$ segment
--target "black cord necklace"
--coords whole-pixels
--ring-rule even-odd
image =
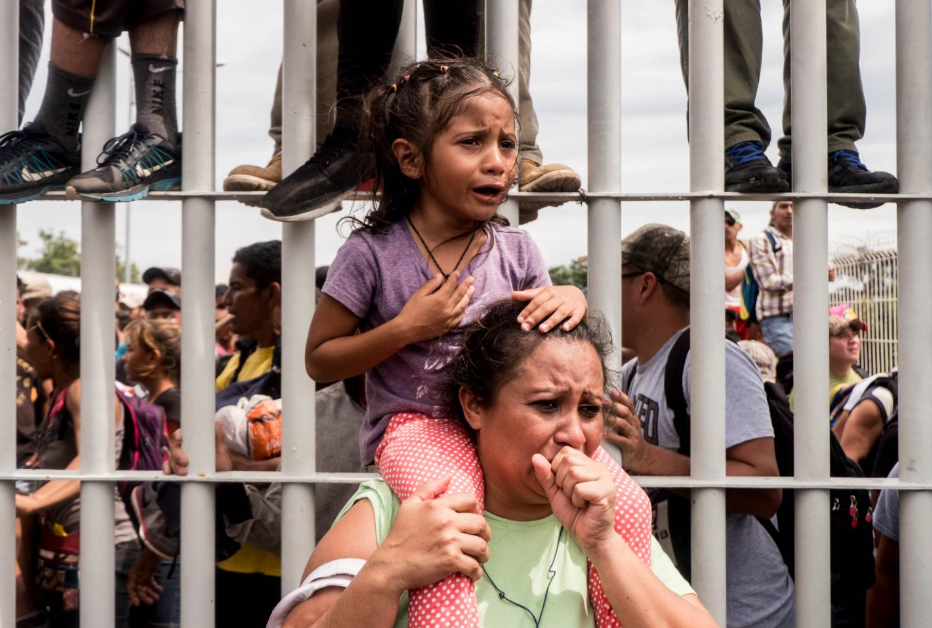
[[[434,263],[446,281],[451,273],[457,270],[459,266],[472,244],[476,236],[478,229],[474,229],[467,244],[454,267],[450,273],[446,273],[442,268],[434,256],[432,252],[414,224],[411,220],[410,216],[406,216],[406,220],[411,227],[426,250],[430,260]]]
[[[522,609],[531,616],[535,628],[540,627],[550,588],[555,577],[556,573],[553,568],[558,554],[560,550],[560,542],[563,535],[564,529],[561,525],[557,540],[555,552],[548,570],[548,576],[549,580],[542,602],[539,615],[535,615],[532,611],[525,606],[508,598],[505,593],[496,584],[487,571],[484,565],[482,567],[483,572],[497,593],[499,598],[517,607]]]

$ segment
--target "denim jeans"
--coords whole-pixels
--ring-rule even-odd
[[[765,341],[775,353],[777,357],[781,357],[789,353],[793,350],[793,315],[791,313],[763,319],[760,323],[761,331]]]
[[[19,57],[19,120],[21,124],[24,113],[26,101],[30,92],[40,58],[43,38],[44,24],[44,0],[20,0]]]

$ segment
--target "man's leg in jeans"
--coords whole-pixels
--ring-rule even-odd
[[[771,132],[767,121],[755,104],[759,83],[762,59],[762,33],[760,0],[724,0],[724,54],[726,181],[726,190],[742,192],[781,192],[787,189],[783,176],[763,154],[770,142]],[[682,75],[688,91],[689,79],[688,0],[676,0],[675,8]]]
[[[44,28],[44,0],[20,0],[19,31],[19,121],[21,125],[24,114],[26,101],[30,92],[41,54]]]
[[[175,7],[159,10],[152,6],[152,13],[136,13],[127,17],[121,24],[129,33],[136,100],[136,120],[129,131],[108,145],[108,151],[96,167],[71,179],[65,188],[69,197],[118,202],[127,202],[143,198],[151,191],[174,189],[181,184],[181,150],[178,131],[176,93],[178,26],[183,12]]]
[[[531,60],[531,34],[530,17],[532,0],[521,0],[519,7],[519,70],[518,74],[519,92],[519,133],[520,153],[519,174],[519,190],[525,192],[575,192],[581,185],[581,180],[578,174],[567,166],[560,164],[551,164],[543,165],[542,153],[537,143],[539,125],[529,88]],[[537,219],[539,209],[548,206],[555,206],[555,203],[541,203],[521,202],[519,206],[519,223],[523,224]]]
[[[860,162],[855,143],[863,137],[866,123],[866,106],[859,66],[860,45],[859,18],[855,0],[826,0],[827,38],[827,100],[828,118],[827,157],[829,161],[829,191],[843,193],[894,193],[898,191],[898,182],[894,176],[885,172],[871,172]],[[784,136],[778,143],[783,169],[791,172],[791,109],[790,56],[791,44],[790,21],[790,0],[784,0],[784,70],[783,75],[785,94],[783,118]],[[862,209],[880,206],[880,202],[867,203],[841,203],[847,206]]]
[[[402,0],[341,0],[338,19],[338,63],[336,90],[336,118],[333,132],[310,160],[287,177],[264,196],[260,202],[263,217],[279,221],[299,221],[313,219],[340,209],[342,200],[352,193],[358,184],[370,178],[370,174],[361,169],[356,153],[359,109],[364,96],[384,74],[389,64],[400,24],[403,5]]]
[[[336,112],[337,34],[336,22],[339,10],[339,0],[317,0],[317,76],[316,139],[318,148],[332,129]],[[273,155],[268,165],[264,167],[246,164],[233,168],[223,183],[223,190],[228,191],[267,191],[282,180],[281,156],[282,148],[282,68],[280,64],[270,115],[270,125],[268,133],[274,142]]]

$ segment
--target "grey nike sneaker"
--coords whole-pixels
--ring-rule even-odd
[[[162,191],[180,188],[181,174],[181,149],[162,137],[150,133],[146,125],[136,122],[126,134],[108,140],[98,158],[98,167],[74,177],[67,183],[66,190],[69,198],[117,202],[129,202],[144,198],[151,191]]]
[[[26,126],[23,130],[13,131],[0,136],[0,205],[20,203],[36,199],[51,190],[62,189],[67,181],[78,172],[80,157],[78,151],[69,152],[47,134],[42,126],[34,124]]]

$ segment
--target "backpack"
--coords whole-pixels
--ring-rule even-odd
[[[830,492],[831,572],[839,577],[838,591],[856,589],[864,592],[874,584],[874,567],[870,499],[867,490],[837,489]],[[664,374],[665,399],[674,416],[673,423],[680,440],[679,454],[690,456],[690,418],[682,384],[686,358],[690,349],[690,330],[686,329],[671,348]],[[779,472],[782,477],[792,477],[794,473],[794,419],[785,394],[780,386],[768,382],[764,384],[774,435],[774,445]],[[671,492],[662,496],[668,500],[670,532],[677,567],[687,580],[691,578],[690,517],[690,501]],[[795,567],[795,531],[793,490],[784,490],[782,503],[776,514],[777,526],[768,519],[756,518],[774,540],[793,578]],[[837,439],[830,431],[830,473],[832,477],[863,477],[864,473],[857,464],[846,457]],[[631,370],[627,383],[629,389],[634,370]]]
[[[161,471],[163,462],[167,459],[161,448],[168,446],[167,422],[163,408],[138,395],[131,389],[127,390],[116,385],[116,394],[124,410],[124,429],[121,453],[118,470],[140,470]],[[120,494],[127,506],[130,506],[130,494],[141,482],[128,481],[117,484]],[[128,512],[132,512],[133,508],[127,507]]]
[[[751,323],[757,323],[756,306],[760,291],[760,288],[754,276],[751,262],[749,261],[744,271],[741,282],[741,297],[740,316],[741,320]],[[775,238],[770,232],[765,230],[764,233],[769,241],[771,246],[772,252],[776,253],[782,249],[782,245],[778,245]]]

